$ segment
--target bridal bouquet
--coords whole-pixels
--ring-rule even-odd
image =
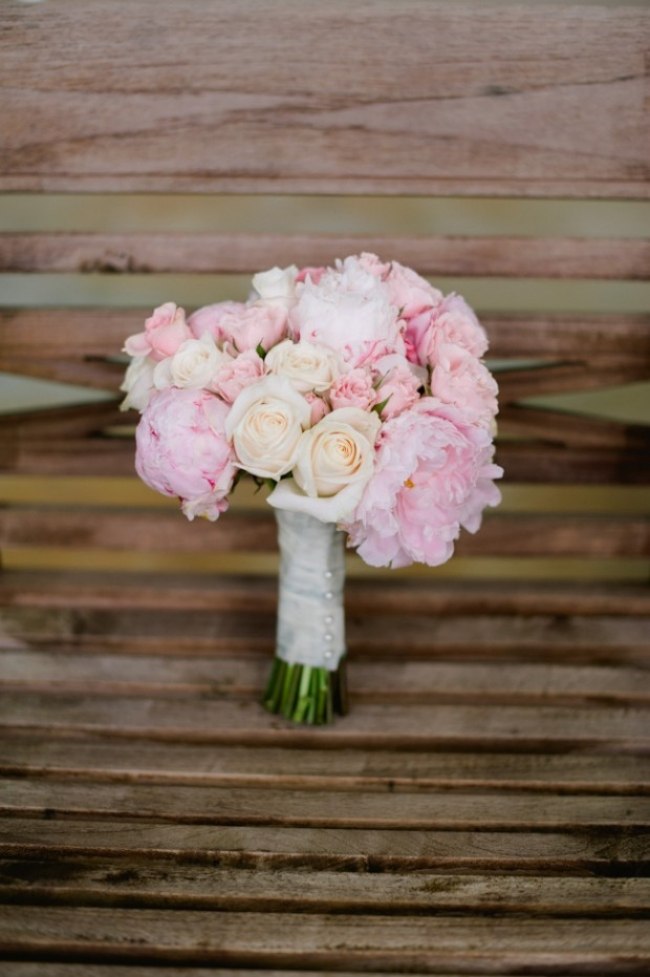
[[[178,497],[185,516],[215,520],[228,508],[231,491],[244,473],[271,489],[267,502],[277,511],[281,557],[280,588],[275,661],[265,699],[266,708],[300,722],[323,723],[345,707],[341,665],[345,650],[343,602],[344,541],[372,566],[403,567],[417,561],[434,567],[450,559],[461,528],[478,531],[484,506],[498,504],[501,496],[493,481],[503,473],[492,461],[497,385],[481,359],[488,348],[486,335],[472,310],[458,294],[444,295],[410,268],[365,253],[336,262],[334,267],[276,268],[254,275],[248,302],[222,302],[196,310],[189,318],[173,302],[159,306],[145,323],[144,331],[127,338],[124,351],[132,357],[121,388],[127,394],[121,407],[138,409],[142,415],[136,431],[136,470],[145,483],[165,495]]]

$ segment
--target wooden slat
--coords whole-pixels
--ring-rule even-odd
[[[5,506],[0,509],[0,545],[10,548],[42,546],[131,550],[136,540],[138,552],[175,551],[187,553],[216,553],[232,551],[274,551],[277,547],[277,529],[273,512],[229,513],[213,531],[207,532],[203,523],[188,523],[175,511],[117,511],[109,509],[70,509],[59,507]],[[559,516],[554,514],[534,515],[489,513],[479,534],[461,534],[455,549],[457,556],[483,556],[518,557],[541,556],[639,557],[650,555],[650,520],[635,516]]]
[[[392,831],[333,828],[297,828],[152,824],[144,821],[69,819],[0,818],[0,857],[48,858],[85,855],[111,857],[117,861],[133,856],[164,857],[173,865],[183,858],[199,864],[237,868],[359,871],[460,870],[466,872],[493,872],[591,874],[617,877],[647,875],[650,867],[650,845],[647,833],[605,828],[583,832]]]
[[[343,0],[329,3],[325,22],[321,10],[284,0],[254,13],[233,0],[217,4],[200,0],[187,13],[170,0],[156,2],[156,44],[151,46],[151,6],[118,0],[54,1],[41,9],[25,4],[3,4],[0,51],[1,129],[5,135],[0,190],[360,192],[634,197],[648,195],[642,65],[648,20],[644,8],[560,8],[550,23],[543,8],[503,4],[498,14],[475,3],[376,3],[360,0],[353,12]],[[75,33],[77,57],[66,62],[41,56]],[[310,37],[309,57],[305,57],[304,37]],[[286,31],[299,18],[300,32]],[[26,44],[39,56],[24,57]]]
[[[424,830],[536,831],[557,830],[580,832],[588,828],[650,829],[650,797],[613,796],[603,797],[542,795],[444,791],[392,794],[357,791],[353,793],[312,790],[307,792],[285,788],[279,790],[224,787],[175,785],[172,792],[168,785],[100,783],[42,779],[4,779],[0,799],[0,817],[124,819],[145,821],[152,824],[251,825],[289,827]]]
[[[378,663],[352,660],[349,667],[350,680],[357,701],[380,702],[444,702],[534,704],[650,704],[647,670],[628,666],[582,666],[512,662],[505,671],[502,663],[396,661]],[[266,657],[242,659],[238,657],[217,656],[214,660],[193,657],[176,659],[165,656],[141,656],[109,655],[54,651],[5,650],[0,656],[0,680],[5,688],[13,687],[39,692],[139,695],[172,697],[226,695],[233,698],[254,695],[263,687],[268,669]]]
[[[59,232],[0,233],[0,272],[93,273],[158,273],[249,274],[265,267],[294,265],[316,266],[332,264],[336,258],[365,251],[387,256],[427,275],[576,278],[644,280],[650,273],[650,242],[642,239],[495,237],[417,237],[329,235],[199,234],[195,233],[103,234]]]
[[[357,703],[351,716],[329,728],[303,729],[282,720],[272,720],[254,700],[233,701],[215,694],[209,701],[92,696],[15,693],[0,693],[1,728],[37,729],[69,732],[72,728],[119,738],[135,735],[152,739],[191,742],[261,745],[272,740],[282,745],[312,746],[319,742],[324,746],[419,749],[495,749],[556,752],[574,749],[647,753],[650,749],[650,730],[646,709],[633,707],[599,707],[540,706],[533,709],[519,706],[461,705],[406,705]]]
[[[650,452],[650,426],[609,421],[599,417],[588,417],[564,411],[508,404],[499,409],[498,424],[499,434],[521,438],[535,438],[544,443],[553,443],[576,447],[612,448],[627,451]]]
[[[590,920],[556,920],[553,924],[553,941],[550,947],[548,921],[441,917],[431,919],[280,914],[199,913],[195,911],[129,910],[76,907],[5,907],[0,918],[0,947],[6,952],[27,955],[38,946],[64,959],[158,961],[244,965],[310,967],[394,970],[452,967],[489,967],[491,973],[511,974],[516,968],[564,966],[587,968],[612,966],[621,974],[641,974],[643,965],[650,966],[650,934],[642,922],[623,920],[601,920],[596,927]]]
[[[503,441],[497,443],[497,460],[505,470],[505,480],[512,483],[546,484],[645,485],[650,479],[650,453],[636,447],[628,449],[593,446],[577,447],[534,440],[518,442]],[[20,437],[11,432],[5,432],[0,435],[0,471],[17,474],[44,476],[132,476],[134,469],[134,447],[132,438],[112,438],[99,435],[88,437]],[[137,414],[123,419],[137,423]]]
[[[535,916],[644,916],[650,913],[650,879],[605,879],[463,875],[375,873],[357,873],[313,872],[308,886],[302,885],[294,872],[255,873],[189,864],[179,865],[172,876],[168,861],[132,858],[116,863],[104,858],[85,860],[68,857],[43,861],[0,860],[0,899],[10,902],[145,908],[203,909],[246,912],[365,913],[376,915],[433,915],[455,912],[490,914],[526,913]]]
[[[582,361],[593,354],[610,359],[613,364],[625,362],[650,363],[650,317],[641,315],[531,314],[487,313],[479,315],[490,338],[489,356],[500,359],[527,358]],[[0,313],[0,368],[23,367],[27,370],[31,361],[59,360],[63,370],[67,358],[71,364],[104,357],[116,357],[128,335],[141,331],[148,309],[48,309],[4,309]],[[124,368],[117,363],[113,368],[113,378],[120,378]]]
[[[497,614],[503,615],[610,616],[650,615],[650,593],[644,585],[532,584],[510,581],[506,584],[439,581],[433,586],[430,581],[403,580],[395,574],[395,580],[375,579],[371,583],[352,579],[345,585],[348,609],[359,615],[373,615],[380,606],[383,614],[430,615],[434,620],[451,615],[471,616]],[[158,610],[163,602],[167,610],[188,612],[248,611],[253,603],[257,613],[273,613],[277,605],[277,581],[259,577],[215,576],[208,579],[166,576],[163,584],[156,575],[132,574],[126,581],[123,574],[80,573],[62,570],[56,574],[34,571],[5,571],[0,577],[0,608],[69,608],[74,605],[78,610]]]
[[[77,779],[110,782],[289,788],[308,790],[397,792],[443,790],[549,793],[556,795],[633,795],[650,793],[650,757],[592,754],[499,753],[367,751],[350,749],[335,751],[316,747],[306,750],[294,750],[277,746],[253,747],[222,745],[217,752],[211,745],[133,740],[133,749],[125,749],[122,742],[73,731],[45,737],[39,732],[13,728],[0,736],[0,770],[3,775]]]

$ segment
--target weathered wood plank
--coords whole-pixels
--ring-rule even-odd
[[[87,0],[32,9],[29,5],[4,4],[0,48],[1,130],[6,134],[0,184],[1,190],[361,192],[524,195],[647,196],[647,164],[642,67],[648,12],[638,7],[559,9],[551,24],[541,8],[504,4],[498,15],[474,3],[379,3],[361,0],[353,14],[343,0],[328,5],[327,13],[288,0],[268,6],[263,33],[255,29],[260,15],[235,2],[193,4],[190,16],[168,0],[156,4],[156,45],[151,45],[151,14],[147,3],[137,8],[123,0]],[[70,62],[39,55],[75,31],[78,55]],[[299,17],[302,30],[296,36],[285,29]],[[303,38],[312,38],[309,58],[304,57]],[[25,44],[40,56],[24,58]]]
[[[641,921],[601,919],[596,927],[590,920],[556,920],[553,924],[553,943],[550,947],[548,921],[441,917],[425,919],[365,916],[319,916],[315,914],[200,913],[195,911],[129,910],[76,907],[4,907],[0,922],[0,948],[26,957],[38,948],[52,955],[75,958],[209,963],[239,965],[322,966],[329,970],[341,968],[395,970],[395,966],[422,969],[460,966],[489,967],[492,973],[512,974],[513,967],[556,966],[615,968],[609,973],[642,974],[641,966],[650,964],[650,933]]]
[[[518,405],[506,404],[499,410],[498,421],[499,435],[529,439],[535,438],[544,445],[549,442],[578,448],[588,446],[620,449],[627,451],[650,452],[650,426],[623,423],[562,411]]]
[[[438,705],[434,711],[429,705],[356,703],[351,715],[327,728],[301,728],[265,712],[254,700],[233,701],[216,696],[210,701],[66,695],[0,693],[1,728],[36,729],[100,733],[117,738],[140,736],[155,740],[250,745],[278,745],[404,749],[464,749],[561,752],[576,749],[610,752],[646,753],[650,748],[650,731],[647,710],[630,707],[584,708],[541,706],[531,709],[518,706]]]
[[[361,873],[313,872],[305,886],[293,872],[254,873],[188,863],[177,864],[172,875],[168,861],[132,858],[118,862],[103,858],[81,859],[66,857],[45,861],[0,859],[0,899],[13,903],[68,904],[140,908],[204,909],[243,912],[364,913],[375,915],[442,914],[449,912],[507,914],[559,917],[575,916],[634,917],[650,915],[650,879],[609,879],[460,875]]]
[[[646,833],[611,828],[589,829],[582,832],[534,832],[359,830],[348,828],[298,828],[153,824],[141,821],[68,819],[0,818],[0,856],[14,858],[51,858],[65,856],[128,858],[134,855],[167,859],[171,864],[183,861],[227,868],[296,869],[372,872],[422,870],[460,870],[467,873],[490,872],[593,874],[606,877],[647,876],[650,869],[650,840]]]
[[[508,615],[615,616],[650,616],[650,591],[643,585],[554,584],[530,584],[513,581],[502,583],[467,581],[463,582],[403,580],[396,574],[394,580],[377,579],[370,582],[352,578],[346,585],[348,608],[360,615],[375,613],[378,606],[386,614],[430,615],[436,618],[452,615]],[[258,613],[274,613],[277,606],[277,581],[259,577],[217,576],[188,580],[186,576],[166,575],[163,581],[157,575],[133,573],[126,581],[123,574],[97,573],[91,574],[60,570],[55,576],[48,572],[6,570],[0,577],[0,608],[66,608],[89,609],[156,610],[164,603],[167,610],[188,611],[249,611],[252,602]]]
[[[217,752],[209,745],[137,740],[137,748],[125,749],[123,743],[72,731],[69,737],[59,731],[55,736],[13,728],[0,736],[0,771],[6,775],[167,784],[294,787],[303,790],[425,791],[433,789],[490,790],[564,794],[650,794],[650,758],[600,754],[516,754],[500,753],[367,751],[350,749],[339,751],[317,748],[301,750],[271,746],[257,748],[222,744]]]
[[[577,278],[644,280],[650,272],[650,241],[632,238],[546,238],[494,236],[466,237],[365,236],[310,234],[209,234],[169,232],[163,233],[97,234],[73,232],[0,233],[0,271],[24,273],[159,273],[246,274],[276,265],[285,266],[299,262],[304,266],[327,265],[347,255],[367,251],[401,262],[425,275]]]
[[[506,670],[501,663],[459,662],[412,662],[407,657],[396,661],[368,662],[352,660],[347,666],[356,701],[378,702],[481,703],[505,704],[650,705],[649,670],[622,665],[615,667],[511,662]],[[53,651],[5,651],[0,656],[0,680],[4,687],[36,692],[157,697],[226,695],[235,698],[255,695],[264,684],[268,670],[267,657],[249,658],[218,656],[213,659],[190,657],[109,655]]]
[[[549,484],[646,485],[650,477],[650,453],[639,449],[566,446],[538,440],[530,442],[497,442],[497,461],[505,468],[505,480],[511,483]],[[0,435],[0,471],[41,476],[131,476],[134,470],[134,448],[132,438],[132,423],[129,439],[97,437],[64,437],[24,438],[5,433]],[[127,419],[134,423],[138,420],[135,415]]]
[[[455,831],[562,831],[581,832],[589,828],[650,829],[650,798],[638,796],[562,796],[495,791],[470,793],[441,790],[397,793],[324,791],[266,787],[259,789],[176,784],[172,792],[167,785],[93,782],[91,774],[88,782],[66,779],[3,779],[0,800],[0,816],[15,817],[146,821],[153,824],[249,825],[291,827]]]
[[[490,338],[490,355],[496,358],[583,359],[593,352],[613,360],[647,361],[650,357],[650,317],[641,315],[549,314],[531,312],[525,314],[503,313],[484,313],[479,316]],[[27,308],[23,309],[3,309],[0,313],[0,365],[5,369],[22,362],[27,368],[32,361],[76,359],[77,363],[89,358],[114,357],[121,349],[127,336],[141,330],[148,310],[134,308],[126,309],[69,309]],[[120,367],[118,363],[110,376],[118,378]]]
[[[572,664],[616,665],[626,662],[647,668],[650,636],[645,618],[613,616],[528,616],[510,615],[431,617],[394,612],[389,616],[380,615],[375,611],[355,614],[350,606],[347,621],[348,647],[352,658],[372,656],[373,660],[426,659],[522,662],[526,660]],[[3,611],[0,647],[15,649],[30,645],[55,649],[174,656],[270,656],[274,650],[275,620],[274,613],[228,613],[215,595],[215,610],[185,614],[166,610],[99,610],[11,608]],[[159,607],[164,608],[165,598],[162,590]]]
[[[186,521],[172,510],[144,510],[118,511],[108,508],[79,508],[6,505],[0,508],[0,546],[11,548],[42,546],[131,550],[136,539],[139,552],[219,553],[233,551],[275,551],[277,547],[277,528],[272,510],[246,513],[231,512],[208,534],[203,523]],[[520,557],[539,556],[639,557],[650,555],[650,520],[640,516],[523,514],[503,514],[487,513],[480,534],[462,533],[455,547],[457,556],[497,556]]]

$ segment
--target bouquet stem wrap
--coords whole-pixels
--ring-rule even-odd
[[[279,596],[276,641],[276,656],[264,700],[266,708],[297,722],[316,724],[330,722],[335,711],[342,715],[347,711],[344,674],[345,636],[344,603],[343,599],[345,576],[344,548],[345,534],[337,530],[335,523],[325,523],[303,513],[278,509],[276,513],[280,554]]]

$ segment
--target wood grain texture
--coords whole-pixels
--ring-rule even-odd
[[[447,193],[451,194],[647,196],[647,153],[643,99],[643,60],[649,12],[638,7],[567,6],[548,19],[544,9],[522,4],[499,4],[498,13],[475,3],[372,2],[363,0],[353,10],[340,0],[322,10],[290,0],[265,0],[262,10],[228,0],[194,3],[189,13],[168,0],[143,0],[136,6],[126,0],[52,0],[44,8],[11,2],[3,5],[0,38],[3,149],[0,189],[13,190]],[[75,37],[75,58],[63,55],[68,37]],[[54,44],[61,44],[59,57],[46,57]],[[287,23],[300,23],[300,32],[286,31]]]
[[[645,585],[554,584],[550,582],[537,584],[509,581],[506,585],[488,581],[437,581],[435,587],[426,581],[376,579],[371,582],[352,579],[346,585],[347,606],[361,615],[373,615],[379,605],[384,614],[427,615],[434,621],[448,616],[505,615],[576,617],[602,616],[615,617],[650,615],[650,593]],[[66,609],[115,611],[158,610],[163,602],[168,611],[198,612],[247,611],[254,602],[257,613],[274,613],[277,599],[277,581],[259,577],[215,576],[188,580],[187,576],[166,575],[163,584],[156,574],[131,574],[127,580],[123,574],[97,573],[90,574],[61,569],[55,576],[48,572],[6,570],[0,577],[0,607],[19,609]]]
[[[69,958],[128,960],[280,966],[369,969],[374,967],[394,973],[394,967],[440,968],[469,965],[495,968],[492,973],[512,973],[512,967],[563,965],[616,965],[619,974],[642,974],[641,967],[650,964],[650,936],[647,929],[631,920],[601,920],[595,928],[590,921],[558,920],[553,923],[554,947],[549,948],[547,923],[540,920],[457,919],[452,917],[427,919],[383,917],[325,916],[293,914],[203,914],[190,911],[142,910],[136,913],[127,910],[72,907],[6,907],[0,920],[0,947],[17,954],[42,945]],[[617,958],[625,965],[625,970],[617,967]]]
[[[650,361],[650,315],[549,314],[531,313],[484,313],[480,317],[490,339],[489,357],[500,359],[539,359],[580,361],[596,355],[621,363],[639,359],[647,366]],[[81,364],[85,361],[117,356],[127,336],[142,330],[144,321],[150,310],[139,309],[75,308],[65,309],[25,308],[0,310],[0,365],[5,369],[39,359]],[[124,365],[116,364],[111,380],[121,378]],[[108,388],[115,390],[117,385],[111,381]]]
[[[118,550],[131,550],[136,539],[139,552],[219,553],[232,551],[275,552],[277,548],[277,529],[273,512],[231,513],[210,533],[205,532],[204,525],[183,520],[176,511],[116,511],[111,509],[20,506],[0,507],[0,545],[10,548],[45,546]],[[641,557],[650,555],[650,520],[639,516],[580,516],[487,513],[480,534],[463,534],[456,543],[455,552],[457,556],[480,556],[521,557],[540,556]]]
[[[290,265],[299,260],[302,266],[328,265],[347,255],[367,251],[399,261],[425,275],[521,277],[566,279],[573,278],[643,280],[650,274],[650,241],[631,238],[452,237],[405,237],[369,234],[364,236],[310,234],[276,235],[252,234],[162,233],[100,234],[57,232],[5,233],[0,234],[0,272],[92,273],[147,274],[151,273],[250,274],[261,268]]]

